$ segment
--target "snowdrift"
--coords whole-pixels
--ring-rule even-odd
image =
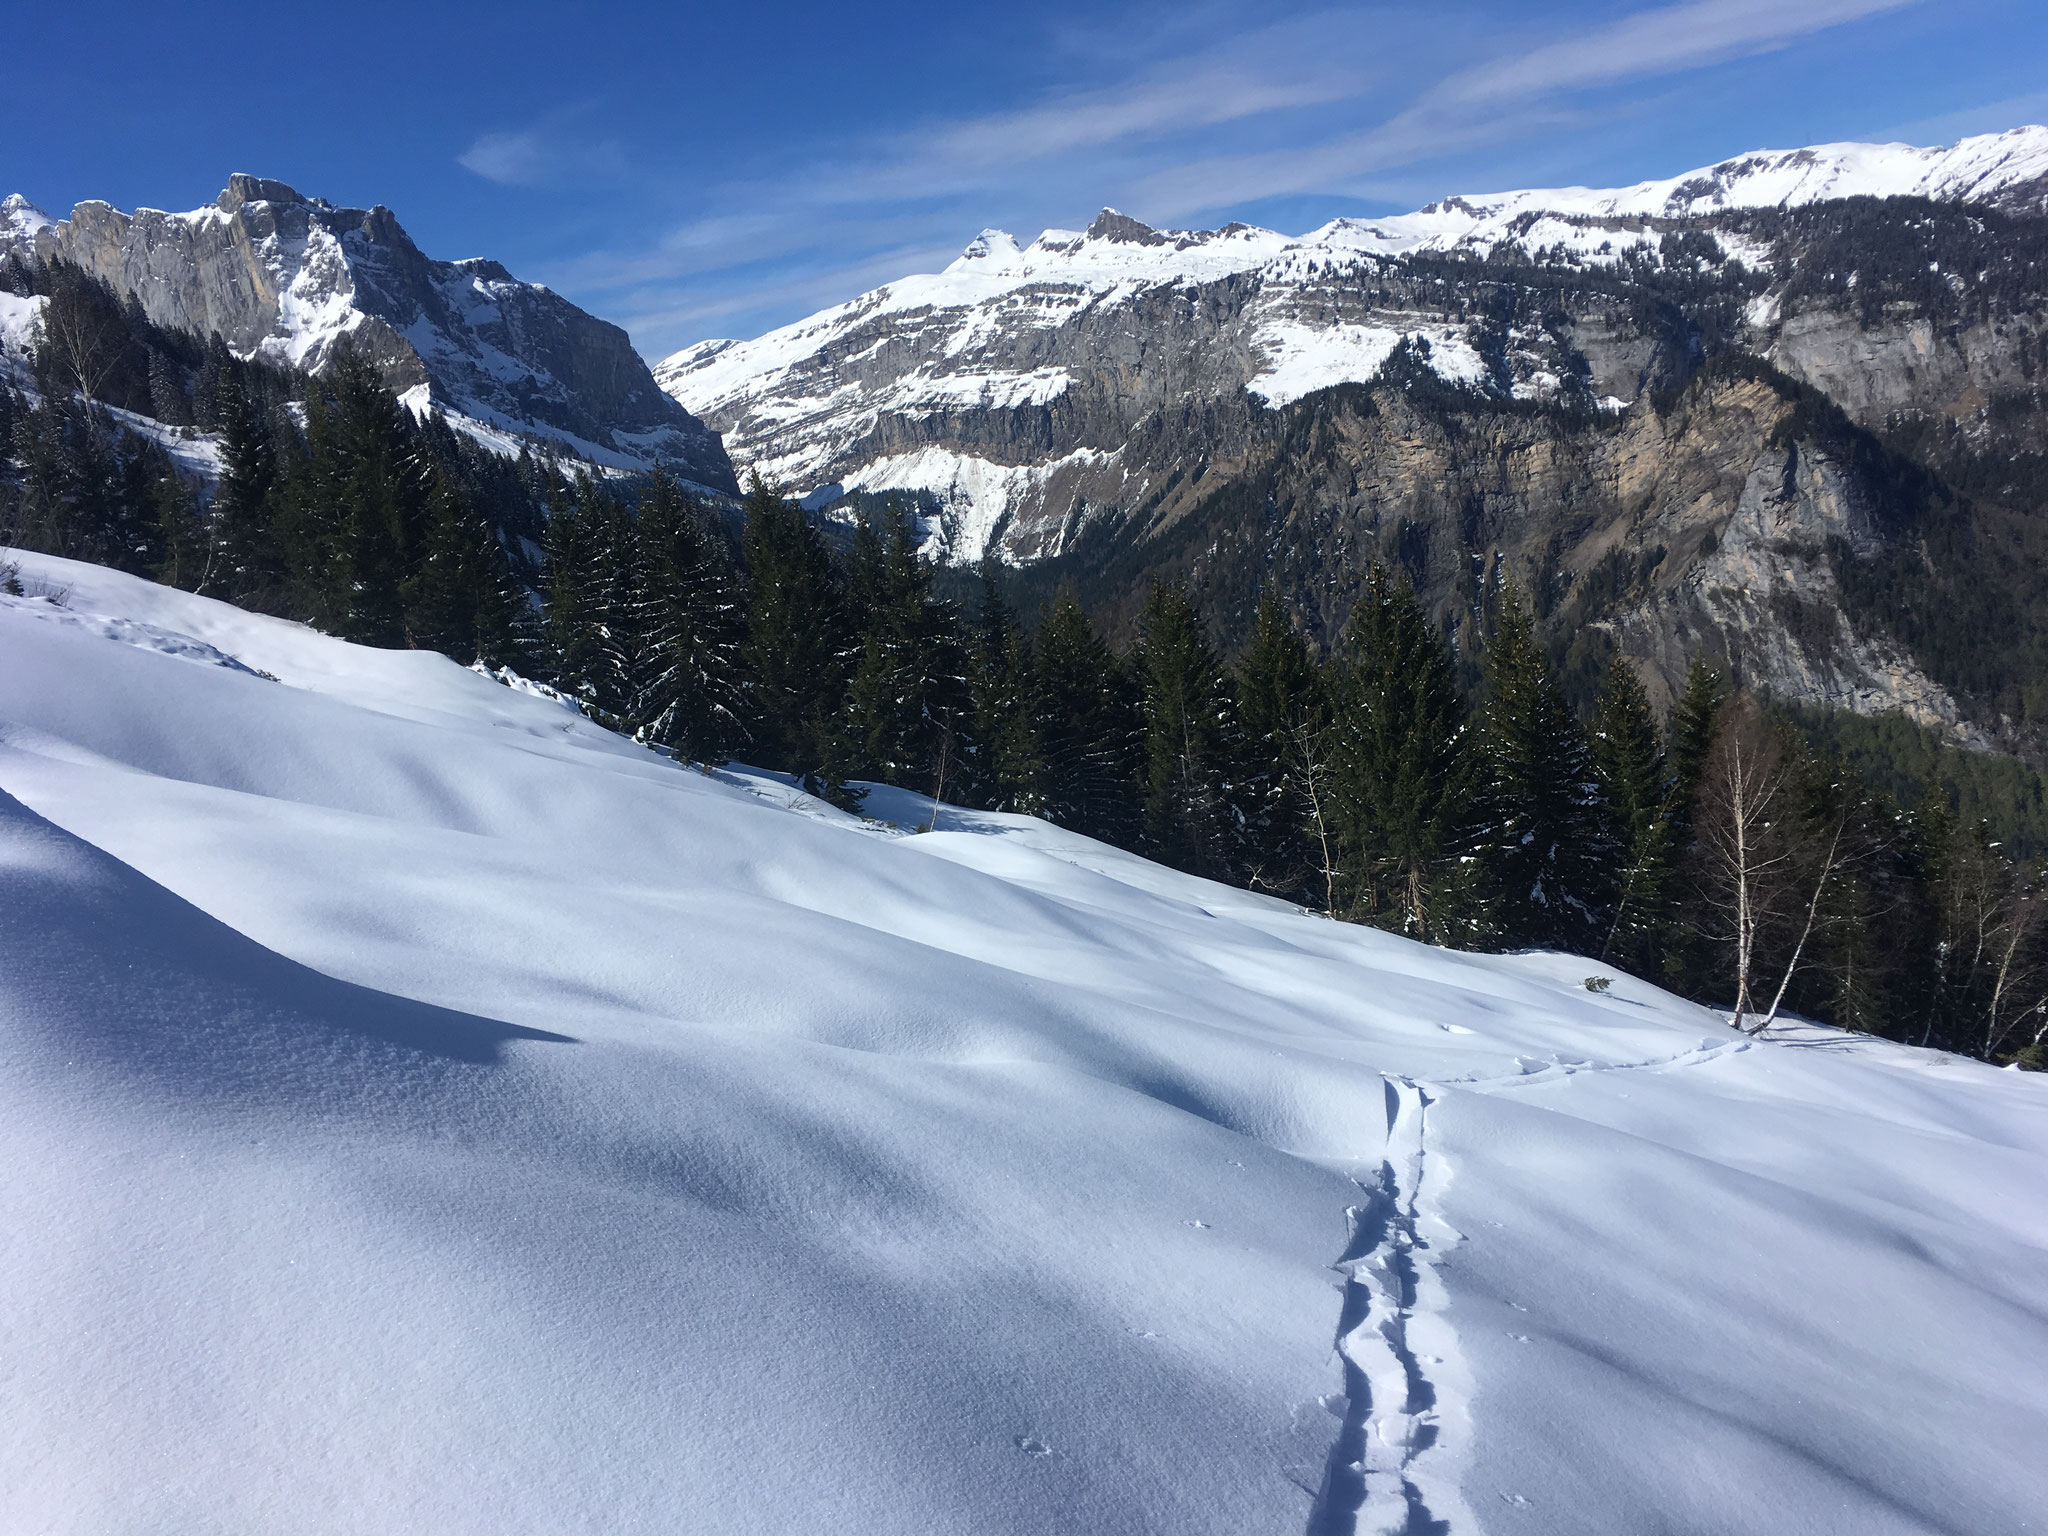
[[[887,790],[849,818],[760,773],[684,769],[600,731],[561,705],[425,655],[371,651],[92,567],[20,555],[33,597],[0,597],[0,1161],[0,1528],[546,1532],[2023,1531],[2048,1501],[2048,1080],[1812,1029],[1752,1044],[1712,1015],[1624,975],[1596,996],[1572,956],[1453,956],[1182,876],[1034,821],[945,809]]]

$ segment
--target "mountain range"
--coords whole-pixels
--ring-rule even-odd
[[[282,182],[237,173],[214,204],[191,212],[121,211],[104,202],[86,201],[58,221],[16,193],[0,204],[0,254],[64,259],[100,278],[158,325],[199,335],[219,334],[235,353],[319,372],[344,340],[379,363],[387,383],[420,412],[432,407],[486,445],[513,453],[528,444],[612,470],[643,470],[663,462],[706,489],[730,494],[737,487],[718,436],[658,389],[625,332],[539,285],[522,282],[492,260],[439,261],[424,256],[387,208],[349,209],[302,195]]]
[[[657,365],[661,386],[720,432],[736,462],[821,508],[862,491],[911,493],[926,513],[930,553],[961,564],[993,553],[1043,590],[1062,582],[1127,619],[1154,575],[1188,579],[1231,639],[1242,633],[1261,583],[1275,580],[1322,641],[1336,639],[1369,558],[1398,562],[1454,631],[1475,617],[1484,583],[1511,571],[1530,588],[1554,643],[1586,673],[1618,646],[1665,697],[1702,647],[1790,701],[1904,714],[1979,746],[2027,736],[2027,678],[2048,675],[2042,594],[1996,550],[2024,543],[2046,431],[2039,384],[2048,299],[2038,258],[2048,223],[2048,129],[2032,126],[1936,149],[1849,144],[1756,154],[1621,190],[1564,189],[1449,198],[1399,218],[1336,220],[1299,239],[1237,224],[1213,231],[1157,230],[1107,209],[1084,231],[1049,230],[1027,245],[991,229],[940,274],[906,278],[751,341],[704,341]]]
[[[1243,635],[1260,588],[1275,583],[1319,643],[1337,642],[1369,562],[1399,565],[1469,659],[1492,592],[1510,575],[1528,589],[1547,640],[1582,691],[1614,651],[1635,660],[1660,703],[1702,652],[1790,703],[1903,715],[1957,743],[2038,753],[2048,698],[2048,588],[2035,514],[2048,497],[2048,289],[2038,258],[2048,236],[2048,129],[2032,126],[1936,149],[1850,144],[1751,154],[1659,182],[1452,197],[1400,217],[1336,220],[1301,238],[1236,224],[1212,231],[1159,230],[1107,209],[1084,231],[1048,230],[1029,243],[986,230],[942,273],[909,277],[751,341],[703,341],[648,369],[622,331],[490,261],[426,258],[387,209],[341,209],[275,181],[237,174],[214,205],[181,215],[85,202],[57,221],[16,195],[0,205],[0,253],[74,261],[168,328],[221,336],[234,352],[319,371],[342,339],[376,359],[393,389],[501,452],[532,445],[624,474],[665,462],[716,499],[737,491],[736,463],[830,519],[883,492],[914,501],[932,557],[960,566],[994,555],[1026,598],[1069,586],[1126,635],[1154,577],[1186,580],[1228,646]],[[0,343],[31,324],[35,302],[0,298]]]

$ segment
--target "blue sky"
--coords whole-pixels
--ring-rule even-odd
[[[1046,226],[1079,227],[1107,204],[1159,225],[1210,226],[1235,217],[1298,233],[1336,214],[1398,212],[1446,194],[1565,183],[1608,185],[1671,174],[1749,149],[1858,138],[1938,142],[2048,118],[2048,7],[2039,0],[1521,0],[1447,0],[1398,5],[1182,3],[613,5],[605,7],[359,3],[345,8],[191,3],[15,7],[6,30],[13,65],[0,100],[0,183],[61,214],[79,199],[183,209],[211,200],[234,169],[276,177],[340,204],[386,203],[430,255],[490,255],[627,327],[650,358],[706,336],[752,335],[907,272],[937,269],[985,225],[1030,237]]]

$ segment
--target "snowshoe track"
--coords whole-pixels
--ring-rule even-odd
[[[1347,1278],[1335,1345],[1343,1369],[1345,1410],[1308,1526],[1308,1536],[1448,1536],[1453,1509],[1433,1509],[1420,1473],[1442,1435],[1438,1385],[1429,1373],[1443,1358],[1417,1349],[1417,1334],[1428,1334],[1431,1349],[1444,1349],[1449,1338],[1440,1318],[1441,1288],[1431,1270],[1432,1245],[1424,1228],[1451,1242],[1457,1235],[1419,1213],[1418,1200],[1425,1174],[1425,1122],[1430,1096],[1411,1080],[1390,1078],[1386,1084],[1388,1127],[1385,1156],[1376,1175],[1358,1182],[1367,1200],[1349,1211],[1351,1239],[1333,1267]]]

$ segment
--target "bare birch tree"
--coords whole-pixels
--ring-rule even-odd
[[[1789,767],[1783,742],[1752,697],[1740,694],[1729,705],[1708,755],[1694,828],[1702,863],[1702,898],[1719,931],[1711,935],[1731,945],[1734,968],[1734,1026],[1739,1029],[1755,1008],[1752,992],[1761,938],[1781,913],[1791,856],[1786,826]]]
[[[39,321],[38,350],[48,352],[48,361],[62,380],[80,395],[89,415],[93,412],[102,386],[118,362],[125,337],[117,310],[92,301],[93,295],[84,290],[81,278],[59,284],[46,300]]]

